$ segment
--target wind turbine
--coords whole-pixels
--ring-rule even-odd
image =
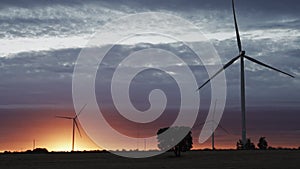
[[[72,122],[72,151],[74,151],[74,147],[75,135],[75,125],[77,129],[80,136],[81,137],[82,137],[77,121],[78,116],[79,116],[87,104],[85,104],[82,108],[78,114],[73,117],[61,116],[56,116],[56,118],[60,118],[72,120],[73,124]]]
[[[212,123],[212,131],[214,129],[214,125],[216,125],[222,129],[225,133],[230,134],[223,126],[222,128],[222,125],[217,123],[213,120],[211,121]],[[213,131],[212,134],[212,139],[211,137],[212,141],[211,139],[212,143],[212,150],[215,150],[215,131]],[[217,103],[217,101],[216,99],[214,109],[213,118],[214,120],[214,116]]]
[[[240,65],[241,89],[241,103],[242,123],[242,141],[245,149],[246,139],[246,118],[245,114],[246,110],[245,101],[245,78],[244,59],[246,59],[255,63],[286,75],[291,77],[294,78],[294,76],[275,68],[268,65],[248,56],[247,56],[245,51],[243,50],[239,32],[236,15],[235,9],[234,0],[232,0],[232,5],[234,20],[235,30],[236,34],[237,44],[239,52],[239,55],[234,58],[227,63],[209,79],[202,85],[197,89],[199,90],[202,88],[207,84],[220,73],[224,70],[230,66],[236,61],[240,58]]]
[[[212,120],[208,121],[208,123],[212,123],[212,127],[211,128],[212,132],[211,141],[212,150],[215,150],[215,136],[214,125],[218,126],[215,128],[215,129],[219,127],[225,132],[225,133],[230,134],[223,126],[222,128],[222,125],[217,123],[213,120]],[[213,117],[212,119],[214,119],[214,116],[217,103],[217,99],[215,102],[214,108]],[[199,124],[202,125],[206,123],[201,123],[203,124]]]

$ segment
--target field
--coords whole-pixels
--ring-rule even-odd
[[[3,169],[56,169],[61,168],[66,169],[70,168],[75,169],[83,168],[88,169],[116,169],[120,168],[129,169],[194,169],[215,169],[219,168],[224,169],[300,169],[300,151],[298,150],[291,151],[287,150],[279,150],[277,151],[217,151],[213,152],[209,151],[195,151],[184,153],[183,152],[182,157],[174,157],[173,153],[169,152],[155,157],[143,159],[132,159],[120,157],[109,153],[60,153],[38,154],[0,154],[0,168]]]

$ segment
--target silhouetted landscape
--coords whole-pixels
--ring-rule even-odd
[[[300,1],[292,0],[222,0],[217,1],[201,0],[90,0],[44,0],[40,1],[28,0],[0,0],[0,169],[189,169],[300,169],[300,163],[300,77],[300,47]]]
[[[209,168],[214,169],[221,168],[240,169],[238,168],[249,169],[257,168],[270,169],[280,169],[284,168],[293,169],[298,169],[299,165],[299,161],[300,151],[295,149],[295,150],[290,149],[288,150],[265,150],[267,151],[260,150],[238,151],[234,150],[212,151],[192,151],[182,154],[180,158],[174,156],[172,152],[167,152],[161,155],[154,157],[142,159],[133,159],[121,157],[112,154],[105,151],[93,152],[94,151],[86,152],[63,153],[53,152],[41,154],[21,153],[16,153],[10,154],[8,153],[0,154],[0,168],[8,168],[15,169],[19,168],[26,169],[31,169],[35,168],[37,169],[71,168],[75,169],[78,168],[104,168],[108,169],[119,168],[141,169],[139,168],[151,169],[155,168],[159,169],[170,168],[174,169],[191,168]]]

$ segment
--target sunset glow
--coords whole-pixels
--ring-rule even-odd
[[[200,134],[207,119],[216,119],[219,126],[215,132],[215,148],[220,149],[236,149],[236,144],[242,134],[242,126],[246,126],[247,136],[257,146],[260,137],[265,137],[271,147],[299,148],[300,144],[300,66],[300,25],[300,4],[294,0],[288,3],[281,1],[236,1],[237,25],[234,21],[230,1],[215,1],[203,0],[186,2],[177,0],[171,1],[154,0],[150,1],[129,0],[121,1],[69,1],[65,0],[45,1],[12,1],[6,0],[0,3],[0,152],[17,152],[41,148],[45,148],[49,151],[59,151],[68,152],[72,150],[72,119],[57,118],[56,116],[74,117],[79,114],[77,118],[82,138],[75,126],[75,151],[106,150],[158,150],[157,139],[148,141],[144,138],[156,137],[159,129],[172,126],[176,121],[179,125],[192,123],[193,149],[211,149],[211,136],[203,144],[199,143]],[[83,104],[96,106],[87,106],[84,113],[80,114],[78,110]],[[158,115],[149,122],[143,118],[150,114]],[[124,138],[108,135],[116,130]],[[262,64],[257,64],[256,59],[277,69],[274,69]],[[217,72],[223,72],[214,77],[220,77],[207,82]],[[214,102],[218,105],[216,110],[221,110],[215,115]],[[236,35],[237,29],[239,25],[240,36]],[[201,90],[196,89],[207,81]],[[103,122],[98,119],[100,111]],[[245,117],[241,112],[245,106]],[[125,117],[127,112],[132,119]],[[127,138],[131,142],[124,142]],[[99,124],[98,128],[92,125]],[[221,129],[221,125],[227,132]]]
[[[49,110],[47,111],[43,110],[39,111],[33,110],[25,110],[26,116],[21,117],[21,114],[9,119],[11,128],[6,128],[6,132],[10,133],[0,139],[2,143],[0,146],[0,152],[9,151],[19,151],[32,150],[33,146],[33,140],[35,140],[35,148],[46,148],[50,151],[71,151],[72,131],[72,122],[68,120],[55,118],[55,115],[59,115],[72,116],[71,110]],[[256,144],[260,136],[265,136],[269,140],[269,144],[274,147],[284,147],[293,148],[298,146],[297,137],[292,135],[291,136],[278,132],[277,134],[267,134],[263,132],[259,132],[251,131],[250,133],[252,141]],[[215,136],[216,148],[221,149],[235,149],[235,143],[240,138],[238,125],[226,128],[232,133],[229,135],[218,129]],[[96,145],[85,133],[81,127],[82,138],[77,131],[75,134],[75,151],[94,150],[102,150],[102,148]],[[157,149],[157,143],[138,142],[137,140],[133,145],[128,147],[124,146],[124,149],[131,150],[137,149],[142,150],[152,150]],[[194,149],[200,149],[211,148],[211,140],[209,139],[203,144],[198,144],[198,137],[201,127],[192,130],[194,139],[193,140],[194,144],[193,145]],[[150,130],[146,130],[140,129],[140,137],[144,131],[151,132],[145,135],[150,135],[155,134],[156,129]],[[6,122],[9,120],[2,117],[1,122],[1,128],[5,128]],[[132,137],[137,136],[137,130],[131,132]],[[122,150],[123,149],[117,148],[116,149]],[[284,137],[281,136],[284,134]]]

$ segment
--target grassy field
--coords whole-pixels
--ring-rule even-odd
[[[57,169],[59,168],[66,169],[70,168],[75,169],[83,168],[88,169],[117,169],[121,168],[128,169],[199,169],[258,169],[300,169],[300,151],[294,151],[282,150],[280,151],[218,151],[214,152],[208,151],[195,151],[183,153],[181,157],[174,157],[171,152],[160,155],[155,157],[143,159],[132,159],[120,157],[109,153],[60,153],[38,154],[0,154],[0,168],[3,169]]]

